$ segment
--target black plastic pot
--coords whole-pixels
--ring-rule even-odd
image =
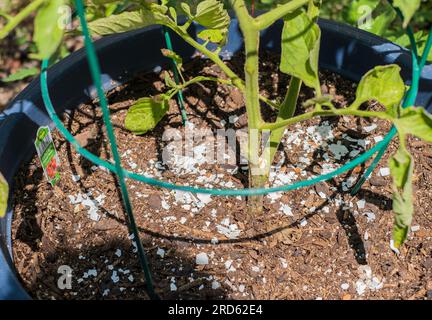
[[[411,56],[407,51],[394,44],[373,35],[348,26],[321,19],[320,24],[323,34],[320,64],[322,68],[328,69],[354,81],[358,81],[368,70],[377,65],[396,63],[402,67],[402,74],[408,85],[411,74]],[[10,199],[14,191],[13,178],[22,163],[29,160],[35,153],[33,142],[38,127],[44,125],[52,125],[45,111],[40,92],[39,80],[34,80],[25,90],[18,95],[0,116],[0,169],[11,186]],[[152,27],[124,34],[107,37],[97,41],[96,45],[101,64],[105,89],[110,89],[128,80],[137,72],[156,70],[168,62],[161,54],[160,49],[166,47],[159,27]],[[68,109],[72,109],[94,96],[94,92],[84,51],[80,50],[52,67],[48,73],[48,84],[54,105],[59,114]],[[19,282],[12,258],[11,225],[13,214],[11,206],[5,218],[0,219],[0,299],[26,299],[30,298]],[[423,73],[417,105],[432,109],[432,67],[428,65]],[[282,24],[278,23],[262,33],[261,44],[263,50],[280,51],[280,36]],[[242,40],[238,27],[237,21],[233,19],[228,44],[221,52],[229,54],[242,49]],[[186,62],[196,51],[177,36],[173,36],[173,44],[175,51],[182,55]]]

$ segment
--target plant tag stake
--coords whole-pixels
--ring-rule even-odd
[[[40,127],[37,133],[35,143],[36,150],[46,177],[49,183],[53,186],[60,180],[60,175],[58,169],[60,164],[60,160],[54,145],[51,133],[49,127]]]

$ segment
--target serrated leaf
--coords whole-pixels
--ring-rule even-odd
[[[282,33],[282,50],[280,68],[282,72],[301,79],[307,86],[313,88],[318,91],[320,86],[318,71],[318,66],[321,32],[319,26],[311,20],[303,10],[298,10],[287,15],[284,20],[284,25]]]
[[[230,23],[230,17],[222,2],[215,0],[206,0],[200,2],[197,7],[195,17],[194,15],[194,20],[201,25],[208,29],[207,31],[200,32],[200,37],[215,43],[220,44],[225,44],[227,39],[228,30]]]
[[[384,66],[378,66],[366,73],[361,80],[358,86],[356,94],[356,98],[351,107],[356,108],[360,107],[361,104],[370,100],[377,100],[388,109],[392,108],[395,105],[399,105],[405,94],[405,86],[400,74],[400,67],[396,65],[388,65]]]
[[[221,29],[228,28],[230,22],[230,18],[228,13],[225,9],[223,3],[217,0],[204,0],[198,4],[195,17],[195,21],[207,28],[212,29]]]
[[[394,246],[397,250],[403,244],[407,237],[410,225],[411,225],[414,212],[412,184],[413,171],[414,169],[412,156],[409,153],[402,145],[394,156],[390,160],[390,168],[393,179],[393,186],[394,190],[393,195],[393,210],[394,214],[393,237]],[[405,135],[401,134],[400,138],[405,140]]]
[[[432,116],[424,108],[410,107],[409,108],[403,109],[399,118],[395,119],[394,123],[400,133],[405,134],[411,134],[428,142],[432,142]]]
[[[180,56],[174,52],[170,50],[166,49],[162,48],[164,49],[161,49],[162,54],[166,57],[170,58],[174,60],[176,64],[178,69],[181,69],[183,64],[183,60],[181,56]]]
[[[209,41],[215,43],[219,43],[223,42],[226,37],[226,33],[218,29],[205,29],[199,32],[198,32],[197,36],[201,39],[205,41]]]
[[[0,174],[0,218],[4,217],[6,213],[7,207],[8,198],[9,192],[9,187],[7,182],[1,173]]]
[[[3,79],[1,79],[1,81],[7,83],[22,80],[29,77],[33,76],[38,75],[40,71],[39,68],[34,67],[32,68],[24,68],[20,69],[16,72]]]
[[[421,4],[421,0],[393,0],[393,5],[397,8],[399,8],[402,13],[404,18],[403,21],[403,27],[406,28],[417,10],[419,9]]]
[[[163,95],[158,97],[154,98],[147,97],[139,99],[128,111],[125,121],[125,127],[136,135],[140,135],[144,134],[149,131],[153,130],[156,126],[162,119],[168,111],[169,106]]]
[[[55,53],[63,38],[64,32],[64,27],[60,23],[60,8],[65,5],[65,0],[52,0],[46,2],[38,11],[34,23],[34,31],[33,40],[38,48],[38,54],[34,56],[40,59],[48,59],[51,55]]]

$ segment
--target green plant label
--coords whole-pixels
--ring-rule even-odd
[[[46,177],[49,183],[53,186],[60,180],[60,175],[58,169],[60,164],[60,160],[54,145],[51,133],[49,127],[40,127],[38,130],[35,141],[35,145],[37,152],[39,158]]]

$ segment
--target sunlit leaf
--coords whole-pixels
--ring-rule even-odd
[[[180,7],[181,5],[181,8],[188,17],[190,18],[194,17],[192,15],[190,6],[186,3],[185,2],[181,2]]]
[[[320,9],[322,4],[322,0],[309,0],[308,8],[308,12],[307,13],[309,17],[312,21],[316,21],[320,13]]]
[[[417,10],[418,10],[421,4],[421,0],[393,0],[393,5],[397,8],[399,8],[403,15],[404,19],[403,23],[403,27],[406,28]]]
[[[93,34],[100,35],[106,35],[116,33],[121,33],[145,27],[159,24],[169,26],[175,25],[174,21],[167,15],[168,7],[155,4],[142,5],[143,8],[135,11],[125,12],[107,17],[98,19],[89,23],[89,28]]]
[[[196,21],[203,26],[210,29],[224,29],[228,27],[230,23],[230,18],[228,13],[225,9],[222,2],[215,0],[204,0],[198,4],[195,17],[195,21]]]
[[[1,81],[6,83],[8,82],[12,82],[22,80],[29,77],[33,76],[38,75],[40,71],[39,68],[35,67],[31,68],[24,68],[20,69],[16,72],[5,78],[1,79]]]
[[[132,132],[137,135],[145,134],[147,132],[153,130],[156,126],[162,119],[168,111],[169,107],[168,103],[163,96],[160,96],[155,98],[151,98],[147,97],[139,99],[128,111],[125,121],[125,127]]]
[[[412,157],[406,149],[402,145],[394,156],[390,160],[390,167],[394,185],[393,200],[394,223],[393,230],[393,246],[397,249],[403,244],[407,237],[409,229],[411,225],[414,211],[412,185],[413,167],[413,161]],[[405,139],[405,137],[402,133],[401,139]]]
[[[177,24],[177,13],[175,9],[176,8],[170,7],[169,10],[171,16],[176,24]]]
[[[300,9],[286,16],[282,34],[282,49],[280,69],[282,72],[301,79],[306,85],[319,91],[320,85],[318,71],[318,65],[321,31],[317,24],[310,19],[305,12]]]
[[[404,134],[411,134],[428,142],[432,142],[432,116],[424,108],[408,107],[410,108],[403,109],[399,118],[395,119],[394,123],[398,130],[400,132]]]
[[[361,80],[358,86],[356,94],[356,98],[352,105],[353,108],[358,108],[361,104],[370,100],[374,100],[378,101],[386,107],[390,109],[395,105],[399,105],[405,94],[405,86],[400,74],[400,67],[396,65],[387,65],[385,66],[378,66],[366,73]]]
[[[148,11],[141,10],[135,11],[121,13],[116,15],[112,15],[108,17],[99,19],[89,23],[89,27],[93,34],[100,35],[106,35],[116,33],[120,33],[148,26],[157,24],[157,20],[154,15],[154,14]]]
[[[206,0],[202,1],[198,4],[194,20],[201,25],[208,29],[199,33],[199,37],[206,40],[219,44],[225,44],[227,38],[228,30],[230,23],[230,17],[227,11],[224,7],[222,2],[215,0]]]
[[[38,50],[38,54],[34,56],[39,59],[48,59],[51,55],[55,53],[62,41],[65,27],[61,25],[61,16],[60,18],[61,9],[65,4],[65,0],[52,0],[46,2],[38,11],[34,23],[34,34],[33,38]]]
[[[219,43],[223,42],[226,37],[226,33],[218,29],[205,29],[201,31],[196,35],[199,37],[199,38],[205,41],[209,41],[215,43]]]
[[[409,37],[403,29],[402,29],[395,32],[393,32],[389,35],[387,37],[389,40],[403,47],[405,47],[411,50],[411,43]],[[415,41],[416,39],[416,44],[418,47],[419,54],[423,54],[424,50],[425,50],[428,36],[428,32],[427,32],[423,30],[418,30],[414,35]],[[432,51],[430,51],[428,57],[428,61],[432,61]]]
[[[173,80],[168,72],[169,71],[164,71],[163,74],[163,78],[167,87],[173,88],[177,87],[177,85],[175,81]]]
[[[344,12],[344,16],[345,20],[351,24],[361,24],[362,20],[366,19],[373,11],[377,7],[381,0],[353,0]]]
[[[386,2],[381,2],[377,9],[374,11],[374,15],[369,24],[367,23],[360,26],[360,28],[380,36],[384,36],[388,31],[391,24],[397,16],[395,10]]]

